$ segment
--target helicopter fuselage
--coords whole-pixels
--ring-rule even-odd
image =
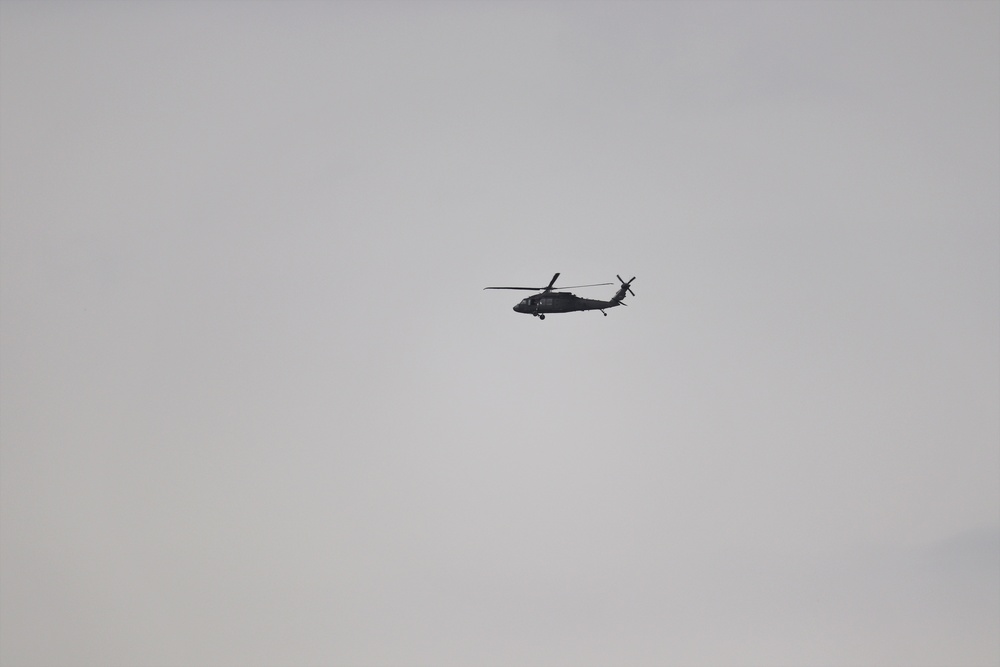
[[[544,314],[594,310],[602,310],[620,305],[620,302],[582,298],[567,292],[544,292],[525,298],[512,308],[519,313],[530,314],[544,318]]]

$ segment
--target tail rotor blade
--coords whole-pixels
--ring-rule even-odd
[[[635,280],[635,275],[627,282],[622,279],[621,276],[616,274],[616,276],[619,280],[624,288],[633,296],[635,296],[635,294],[630,287],[631,283]]]

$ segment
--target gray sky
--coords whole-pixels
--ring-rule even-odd
[[[1000,656],[1000,3],[744,3],[3,3],[0,7],[0,436],[0,662],[4,665],[996,665]],[[523,293],[481,291],[488,284],[543,284],[558,270],[565,285],[637,277],[629,308],[536,319],[510,311]]]

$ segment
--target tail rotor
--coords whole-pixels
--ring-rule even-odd
[[[621,276],[616,274],[616,276],[622,285],[621,289],[625,290],[634,297],[635,295],[630,286],[635,279],[635,275],[627,282],[622,279]]]
[[[612,302],[616,305],[626,305],[623,300],[627,294],[635,295],[630,286],[635,277],[626,282],[619,274],[617,277],[621,284],[621,285],[614,297],[612,298]]]

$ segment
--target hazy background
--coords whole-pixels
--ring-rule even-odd
[[[1000,4],[995,2],[713,3],[4,2],[0,7],[0,353],[0,661],[6,667],[66,665],[996,665],[1000,659]],[[536,319],[510,311],[523,292],[482,292],[484,285],[544,285],[557,270],[564,285],[636,277],[628,308]],[[585,293],[609,299],[612,286]]]

